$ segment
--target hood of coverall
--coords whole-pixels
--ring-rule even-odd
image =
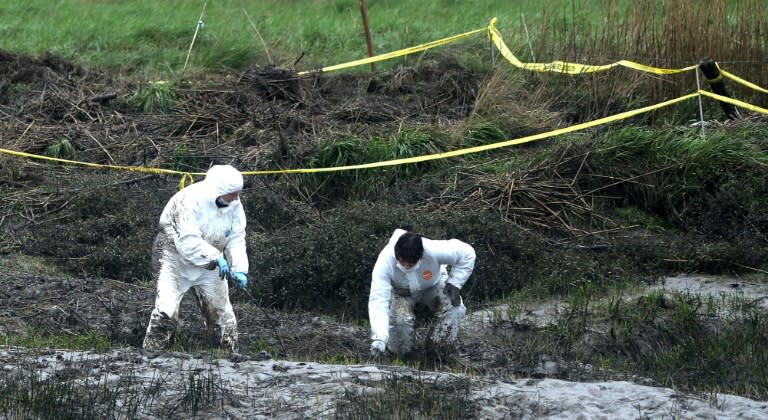
[[[203,182],[207,187],[211,191],[215,193],[215,197],[241,191],[243,187],[243,175],[236,169],[229,165],[214,165],[206,172],[206,176]]]

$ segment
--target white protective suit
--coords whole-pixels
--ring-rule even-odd
[[[421,259],[414,268],[405,270],[398,266],[395,254],[395,244],[406,231],[398,228],[380,253],[373,269],[368,308],[373,340],[381,340],[390,351],[398,355],[403,355],[413,349],[415,337],[414,326],[414,306],[418,303],[424,303],[436,317],[435,323],[428,339],[432,342],[427,344],[427,349],[431,346],[436,349],[454,346],[458,338],[459,325],[466,311],[464,304],[454,307],[450,299],[444,292],[445,283],[450,283],[460,289],[466,283],[474,268],[475,260],[475,251],[470,245],[456,239],[444,240],[432,240],[422,237],[424,251]],[[451,266],[449,275],[446,269],[447,265]]]
[[[232,272],[248,273],[249,264],[246,252],[245,232],[246,222],[244,211],[240,201],[234,200],[224,207],[219,207],[216,202],[217,197],[240,191],[243,187],[243,178],[240,172],[228,165],[216,165],[209,169],[204,180],[189,186],[176,193],[165,206],[160,218],[161,231],[155,241],[153,256],[157,279],[157,296],[144,341],[144,349],[157,350],[167,347],[178,323],[179,308],[183,297],[190,288],[194,291],[201,309],[210,341],[236,353],[238,336],[236,318],[229,298],[228,281],[220,279],[217,260],[223,255],[228,262]]]

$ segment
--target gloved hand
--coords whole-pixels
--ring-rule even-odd
[[[248,283],[248,279],[246,274],[242,272],[231,272],[229,277],[230,279],[233,283],[241,288],[246,288],[246,287]]]
[[[230,269],[228,263],[224,257],[225,256],[222,256],[218,258],[217,263],[219,271],[219,275],[220,279],[229,279],[230,273]]]
[[[450,299],[453,306],[456,307],[460,306],[461,302],[460,289],[454,285],[450,283],[446,283],[444,290],[445,294],[448,295]]]
[[[384,341],[380,340],[373,340],[371,344],[371,348],[370,349],[372,356],[380,356],[384,354],[386,349],[386,344]]]

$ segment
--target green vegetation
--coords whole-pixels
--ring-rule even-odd
[[[120,3],[77,1],[53,4],[43,0],[34,0],[27,2],[8,2],[0,7],[0,15],[18,17],[4,24],[0,31],[6,50],[34,54],[51,51],[70,59],[120,72],[127,72],[150,78],[162,77],[196,69],[225,67],[242,68],[256,64],[289,64],[304,54],[301,67],[317,68],[365,57],[367,53],[358,3],[353,1],[284,2],[271,0],[256,3],[244,0],[223,3],[174,0],[161,2],[139,1]],[[503,1],[481,2],[473,5],[444,2],[429,3],[396,1],[392,2],[369,2],[368,11],[375,52],[383,53],[484,27],[494,15],[511,26],[513,17],[524,11],[523,7],[511,8]],[[429,16],[429,25],[424,22],[419,16]],[[482,37],[478,35],[475,44],[482,45]],[[203,25],[198,28],[197,23],[202,14]]]
[[[381,388],[377,388],[369,394],[347,393],[342,397],[336,405],[335,419],[355,419],[388,418],[394,419],[423,418],[459,419],[471,417],[475,411],[472,402],[468,401],[468,396],[471,390],[469,381],[465,378],[458,378],[441,382],[430,382],[417,378],[404,377],[400,378],[393,376],[384,380]]]
[[[288,66],[297,61],[300,68],[313,69],[367,57],[358,2],[341,0],[252,2],[241,0],[218,3],[175,0],[118,2],[67,1],[54,4],[44,0],[0,4],[1,15],[17,17],[0,27],[3,48],[20,53],[37,54],[50,51],[75,61],[141,77],[163,79],[187,71],[222,68],[242,69],[249,66],[274,64]],[[509,46],[524,61],[547,62],[557,60],[602,64],[607,60],[627,59],[660,67],[682,68],[706,56],[731,64],[733,73],[760,78],[752,81],[765,87],[765,75],[741,71],[764,58],[766,46],[758,35],[765,32],[765,8],[760,2],[719,0],[705,3],[689,2],[673,6],[652,0],[603,2],[560,0],[543,3],[494,1],[457,2],[450,0],[419,2],[399,0],[367,4],[374,53],[385,53],[485,27],[494,16]],[[489,66],[487,47],[481,34],[450,49],[461,56],[466,65]],[[601,84],[600,90],[608,93],[627,79]],[[595,106],[611,106],[599,90]],[[732,48],[726,40],[739,39],[739,48]],[[392,63],[380,63],[382,69],[391,68]],[[707,22],[707,30],[702,32],[700,22]],[[407,57],[400,60],[411,61],[417,57]]]
[[[73,159],[77,151],[70,141],[66,139],[62,139],[61,141],[50,146],[45,150],[44,155],[55,158],[64,159]]]
[[[107,350],[121,343],[114,343],[107,337],[95,330],[90,330],[83,334],[71,333],[62,333],[58,331],[47,331],[34,328],[30,328],[19,334],[10,334],[3,337],[5,346],[16,346],[32,348],[52,348],[75,349],[81,349],[101,351]]]
[[[162,113],[172,111],[176,97],[175,89],[171,84],[161,81],[156,82],[150,82],[136,93],[133,97],[128,100],[128,104],[134,109],[144,112],[153,112]]]
[[[765,375],[766,358],[757,350],[768,344],[768,318],[765,313],[756,309],[747,299],[718,297],[676,292],[670,293],[652,292],[645,295],[624,301],[618,298],[608,305],[601,304],[591,293],[582,294],[570,302],[569,310],[550,331],[549,340],[564,350],[581,363],[590,363],[607,370],[632,371],[649,378],[665,386],[677,386],[704,392],[712,391],[713,386],[739,394],[761,399],[768,387],[768,379]]]
[[[169,418],[193,416],[199,413],[205,413],[213,407],[218,407],[230,390],[231,385],[222,380],[216,370],[204,369],[190,371],[184,379],[180,390],[170,390],[163,386],[167,376],[157,370],[147,383],[138,371],[123,375],[116,382],[106,370],[100,380],[101,384],[88,384],[66,375],[44,377],[29,365],[27,373],[4,373],[0,378],[0,413],[11,418],[52,418],[72,420],[84,418],[109,418],[132,419],[141,418],[140,407],[158,418]],[[109,359],[100,360],[96,358],[94,364],[108,364]],[[72,362],[64,359],[63,363]]]
[[[411,158],[439,153],[445,149],[444,142],[433,137],[427,132],[404,130],[394,133],[388,138],[375,137],[367,140],[356,138],[330,140],[316,148],[308,158],[307,163],[308,168],[330,168]],[[307,194],[338,199],[355,196],[359,198],[376,195],[379,190],[400,183],[416,182],[419,176],[446,165],[445,161],[437,160],[404,164],[372,169],[357,169],[327,173],[312,174],[303,176],[297,186]]]

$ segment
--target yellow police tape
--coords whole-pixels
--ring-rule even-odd
[[[699,90],[683,96],[652,105],[552,131],[500,142],[451,151],[413,157],[368,163],[335,167],[268,170],[252,171],[242,171],[242,175],[259,175],[305,173],[319,173],[376,168],[421,162],[454,157],[521,144],[553,137],[621,120],[662,108],[702,95],[757,112],[768,115],[768,109],[706,91]],[[182,189],[187,181],[194,182],[193,176],[205,176],[203,172],[185,172],[166,169],[91,163],[38,155],[4,149],[0,149],[0,153],[22,157],[95,168],[122,170],[144,173],[182,175],[179,185]]]
[[[491,144],[409,158],[405,158],[361,164],[334,167],[252,171],[241,172],[245,175],[284,174],[293,173],[314,173],[366,169],[400,165],[442,159],[475,153],[521,144],[557,136],[621,120],[668,106],[702,95],[768,115],[768,109],[706,91],[698,90],[698,91],[667,101],[583,123],[552,131]]]
[[[548,63],[524,63],[517,58],[505,44],[496,26],[497,18],[493,17],[488,26],[453,36],[408,48],[353,61],[336,65],[324,67],[320,69],[298,72],[298,76],[321,72],[327,72],[387,60],[455,42],[481,32],[487,32],[489,39],[509,62],[517,67],[528,70],[542,72],[558,72],[570,74],[590,73],[607,70],[619,66],[661,75],[679,73],[696,69],[698,65],[694,65],[680,69],[665,69],[648,66],[626,60],[604,65],[589,65],[559,61]]]
[[[610,64],[602,65],[589,65],[565,62],[561,61],[555,61],[548,63],[523,63],[509,50],[495,26],[496,18],[493,18],[488,26],[489,36],[491,40],[503,57],[513,65],[522,69],[541,72],[557,72],[571,74],[591,73],[595,72],[608,70],[618,66],[621,66],[641,71],[662,75],[674,74],[692,70],[695,70],[698,66],[694,65],[680,69],[665,69],[648,66],[626,60],[621,60]]]
[[[627,60],[620,60],[616,62],[603,65],[592,65],[558,61],[547,63],[525,63],[519,60],[505,44],[501,35],[496,27],[497,17],[490,20],[488,26],[453,36],[408,48],[353,61],[312,70],[297,72],[299,76],[322,72],[328,72],[386,60],[445,45],[468,37],[481,32],[487,32],[488,38],[504,58],[513,65],[524,70],[543,72],[556,72],[570,74],[592,73],[609,70],[616,67],[623,67],[659,75],[667,75],[676,74],[697,69],[698,65],[693,65],[678,69],[659,68],[645,65]],[[721,75],[750,88],[768,94],[768,90],[725,71],[721,69]]]
[[[617,121],[671,105],[701,95],[768,115],[768,110],[748,103],[706,91],[699,91],[653,105],[621,113],[561,129],[506,141],[447,152],[393,160],[337,167],[270,170],[254,171],[242,171],[243,175],[263,175],[274,174],[331,172],[374,168],[421,162],[470,154],[535,141],[581,130],[592,127]],[[626,60],[621,60],[607,65],[590,65],[557,61],[546,63],[523,63],[508,49],[495,25],[497,20],[493,17],[487,27],[412,47],[355,61],[298,73],[300,75],[337,70],[385,60],[406,55],[455,42],[481,32],[487,32],[489,39],[510,63],[522,69],[541,72],[558,72],[570,74],[590,73],[607,70],[619,66],[661,75],[674,74],[697,69],[697,64],[680,69],[665,69],[648,66]],[[187,181],[194,183],[194,176],[205,176],[203,172],[186,172],[155,168],[90,163],[50,157],[4,149],[0,149],[0,153],[22,157],[95,168],[121,170],[143,173],[181,175],[179,187],[183,188]],[[750,88],[768,94],[768,90],[747,81],[724,70],[720,70],[721,75]]]
[[[757,85],[747,81],[726,71],[721,69],[720,72],[721,76],[723,76],[752,89],[759,91],[763,93],[768,93],[768,89],[763,88]]]
[[[698,93],[705,96],[715,99],[722,102],[726,102],[740,107],[748,109],[755,112],[763,113],[768,115],[768,109],[764,108],[741,101],[728,97],[717,94],[707,91],[699,90]]]
[[[101,164],[57,158],[0,148],[0,154],[6,154],[14,156],[60,163],[101,169],[108,169],[128,171],[133,172],[154,174],[159,175],[164,174],[177,175],[181,175],[180,188],[183,188],[187,179],[194,183],[193,175],[205,175],[205,173],[194,173],[157,168],[134,166],[125,166],[106,164]]]
[[[298,72],[299,76],[320,72],[327,72],[386,60],[418,52],[424,51],[428,49],[448,44],[481,32],[487,31],[487,28],[481,28],[472,31],[423,44],[400,50],[353,61],[336,65],[321,68],[321,69]]]

